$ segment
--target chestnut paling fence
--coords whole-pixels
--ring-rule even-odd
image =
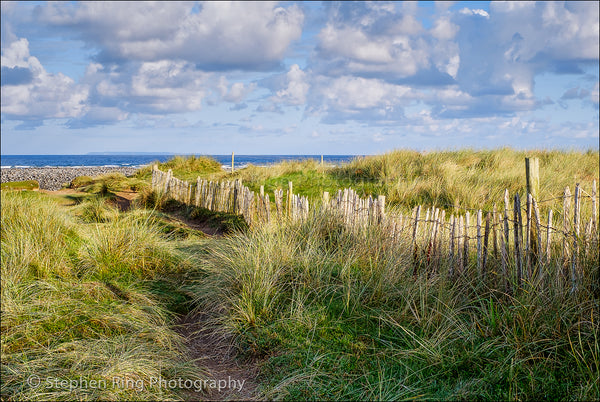
[[[510,292],[526,283],[540,288],[553,282],[557,285],[568,286],[575,292],[586,275],[591,275],[598,264],[598,215],[596,179],[587,191],[577,183],[572,194],[568,186],[560,196],[538,202],[530,193],[524,200],[517,193],[512,196],[505,190],[503,200],[490,211],[462,208],[463,213],[447,214],[445,210],[435,207],[425,208],[418,206],[409,214],[385,211],[385,196],[360,198],[353,189],[338,190],[334,197],[324,191],[320,200],[311,200],[293,193],[293,183],[289,182],[285,197],[282,188],[273,192],[274,208],[262,185],[258,194],[242,184],[241,180],[216,182],[199,179],[194,184],[173,177],[171,170],[166,173],[153,166],[152,187],[154,191],[186,204],[218,211],[242,215],[250,226],[280,222],[284,219],[295,221],[308,219],[310,207],[330,210],[351,230],[381,230],[389,239],[391,247],[397,243],[410,244],[410,255],[414,274],[479,277],[492,282],[500,289]],[[555,202],[558,197],[562,200],[562,209],[555,212],[547,207],[544,217],[540,212],[540,206],[546,203]]]

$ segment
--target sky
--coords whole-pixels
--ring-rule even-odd
[[[90,152],[163,152],[209,154],[376,154],[395,149],[431,150],[468,148],[485,149],[507,146],[519,149],[599,149],[599,2],[221,2],[11,2],[1,2],[1,154],[84,154]]]

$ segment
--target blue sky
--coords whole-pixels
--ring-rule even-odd
[[[599,149],[599,2],[305,2],[258,3],[196,2],[1,2],[1,154],[79,154],[96,151],[130,151],[217,154],[370,154],[401,148],[422,150],[511,146],[517,148]]]

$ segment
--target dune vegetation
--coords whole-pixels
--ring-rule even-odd
[[[185,357],[182,339],[171,327],[175,315],[169,305],[176,292],[167,297],[155,290],[168,287],[174,275],[188,268],[184,257],[177,250],[176,245],[153,220],[151,211],[138,210],[122,213],[106,204],[104,200],[93,198],[67,210],[47,195],[29,192],[2,192],[1,237],[2,317],[1,326],[2,382],[1,391],[3,400],[130,400],[181,399],[176,391],[152,384],[152,379],[182,377],[201,380],[206,378],[205,373]],[[77,386],[84,381],[94,381],[103,385],[96,387]],[[119,381],[128,381],[137,387],[122,386]],[[53,379],[70,381],[66,387]]]
[[[466,275],[450,278],[444,264],[437,275],[413,272],[413,254],[408,234],[393,241],[377,226],[352,231],[333,213],[315,208],[306,221],[283,221],[249,228],[237,216],[184,206],[150,190],[151,166],[129,178],[113,176],[75,179],[70,186],[83,191],[72,203],[33,191],[2,191],[2,288],[2,383],[2,400],[132,400],[180,400],[206,398],[206,393],[191,395],[184,390],[151,384],[154,377],[206,380],[209,374],[201,362],[193,361],[185,339],[174,330],[177,319],[189,313],[200,314],[215,334],[233,344],[239,362],[251,362],[259,368],[257,399],[322,400],[476,399],[489,400],[600,400],[599,260],[597,234],[581,265],[581,281],[575,293],[565,281],[559,265],[547,266],[547,287],[526,284],[519,291],[505,292],[494,283],[494,278]],[[385,195],[390,208],[406,211],[419,204],[455,211],[459,208],[489,208],[500,202],[504,190],[525,194],[524,157],[533,156],[540,158],[540,206],[560,210],[563,188],[580,183],[587,189],[599,176],[598,151],[523,151],[500,149],[487,151],[466,150],[423,153],[400,151],[356,159],[339,167],[325,166],[314,160],[284,162],[268,168],[252,166],[229,173],[210,157],[176,158],[158,166],[182,179],[232,180],[238,177],[255,192],[263,184],[267,193],[293,182],[295,193],[315,197],[349,186],[363,194]],[[99,388],[36,386],[27,380],[31,377],[105,381],[111,386],[113,377],[140,380],[143,388],[115,386]],[[221,236],[207,236],[170,219],[175,216],[220,227]],[[116,191],[138,191],[138,198],[127,211],[118,210],[111,201]]]

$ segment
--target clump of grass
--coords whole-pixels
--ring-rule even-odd
[[[35,193],[8,193],[2,192],[2,207],[0,231],[2,240],[2,262],[3,274],[9,275],[17,280],[30,280],[34,278],[46,278],[56,276],[67,276],[72,272],[72,267],[69,261],[69,253],[70,245],[79,241],[73,222],[59,208],[55,202],[41,199],[42,195]]]
[[[135,201],[135,206],[148,209],[159,210],[163,208],[168,200],[167,196],[163,192],[159,192],[148,187],[141,190],[138,196]]]
[[[147,181],[134,177],[127,177],[121,173],[117,172],[114,172],[92,178],[88,176],[80,176],[72,180],[69,185],[69,188],[75,188],[88,193],[103,196],[110,196],[119,191],[131,191],[142,192],[147,191],[151,188]]]
[[[117,217],[118,213],[118,210],[107,203],[105,198],[95,196],[88,199],[81,203],[78,208],[80,212],[79,215],[84,222],[91,223],[100,223],[109,221]]]
[[[90,232],[87,243],[79,250],[80,265],[87,275],[103,279],[123,275],[131,275],[140,279],[150,279],[161,273],[171,272],[177,269],[179,261],[173,244],[164,237],[160,228],[151,220],[150,215],[140,214],[128,214],[119,216],[101,226],[96,225]]]
[[[138,170],[135,175],[138,179],[147,180],[151,177],[153,165],[158,165],[159,169],[166,171],[170,169],[172,170],[175,176],[184,180],[195,180],[197,176],[205,176],[209,174],[217,173],[222,171],[221,164],[213,158],[208,156],[193,156],[176,156],[169,160],[163,163],[156,161],[143,168]]]
[[[315,211],[307,221],[266,226],[208,243],[202,266],[207,275],[196,284],[196,298],[201,306],[226,313],[219,320],[237,340],[236,344],[242,354],[267,358],[262,375],[266,380],[263,390],[269,399],[379,399],[392,400],[412,398],[510,400],[539,398],[596,400],[599,396],[600,348],[597,325],[599,317],[591,272],[596,268],[586,263],[580,289],[573,294],[554,277],[542,291],[525,284],[522,290],[510,295],[498,290],[484,279],[465,276],[450,280],[445,273],[413,275],[410,238],[402,238],[394,244],[384,232],[375,227],[350,232],[336,217]]]
[[[88,186],[94,183],[94,179],[92,177],[88,176],[78,176],[71,181],[69,185],[69,188],[78,188]]]
[[[26,180],[28,181],[8,182],[2,183],[0,187],[2,190],[24,190],[31,191],[39,189],[39,183],[35,180]]]

